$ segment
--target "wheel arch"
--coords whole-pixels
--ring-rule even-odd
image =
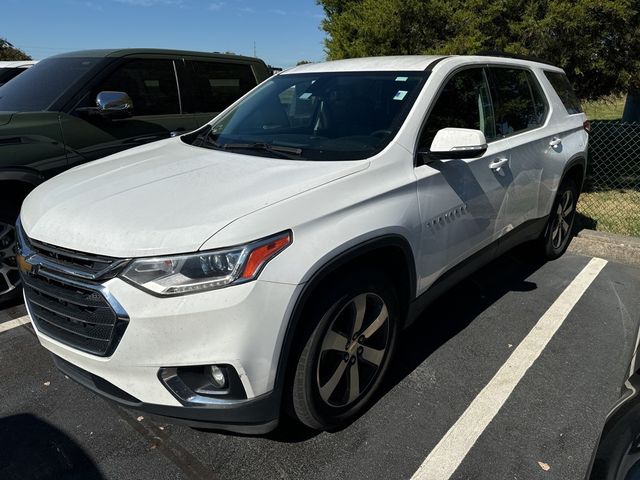
[[[378,256],[386,254],[382,262],[377,262],[387,274],[391,274],[395,281],[400,282],[398,292],[400,305],[403,309],[402,318],[406,318],[410,302],[415,298],[416,286],[416,272],[414,255],[409,242],[405,237],[399,234],[385,234],[362,242],[335,253],[329,259],[318,264],[311,268],[308,278],[296,299],[288,319],[287,325],[278,361],[274,389],[281,392],[287,379],[287,374],[290,368],[289,360],[295,347],[294,340],[304,323],[302,315],[314,292],[330,281],[332,277],[349,268],[355,268],[359,265],[371,265],[372,261],[379,260]]]
[[[28,193],[45,180],[37,171],[18,169],[5,169],[0,171],[0,191],[3,192],[2,199],[5,206],[10,207],[14,207],[20,205]]]
[[[587,165],[587,161],[583,154],[577,154],[570,158],[565,167],[564,167],[559,186],[568,178],[571,178],[575,180],[578,187],[579,193],[582,189],[586,178]]]

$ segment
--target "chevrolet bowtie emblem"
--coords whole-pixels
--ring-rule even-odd
[[[27,261],[25,257],[22,255],[17,255],[16,260],[17,258],[17,263],[20,271],[24,273],[28,273],[32,271],[33,269],[33,265]]]

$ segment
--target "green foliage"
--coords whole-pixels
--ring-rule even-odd
[[[31,57],[20,49],[16,48],[12,45],[5,39],[0,37],[0,61],[10,61],[31,60]]]
[[[365,56],[407,54],[472,54],[484,51],[501,51],[546,59],[564,68],[571,78],[580,98],[589,99],[640,89],[640,0],[317,0],[324,8],[326,17],[321,26],[328,34],[325,44],[328,57],[332,59]]]

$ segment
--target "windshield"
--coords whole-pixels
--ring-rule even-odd
[[[392,139],[406,117],[426,77],[425,72],[376,72],[344,73],[327,73],[279,75],[265,82],[231,110],[197,133],[183,137],[185,142],[201,147],[227,150],[240,153],[308,160],[350,160],[367,158],[381,151]]]
[[[72,85],[97,64],[105,60],[101,58],[83,58],[75,57],[63,58],[55,57],[41,61],[21,74],[11,81],[0,87],[0,111],[41,111],[49,109],[54,102]]]

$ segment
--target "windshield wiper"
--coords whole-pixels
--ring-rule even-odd
[[[223,145],[222,148],[226,150],[237,149],[246,149],[263,150],[277,153],[286,154],[287,158],[290,155],[299,156],[302,154],[303,150],[300,148],[289,147],[276,145],[265,143],[229,143]]]

